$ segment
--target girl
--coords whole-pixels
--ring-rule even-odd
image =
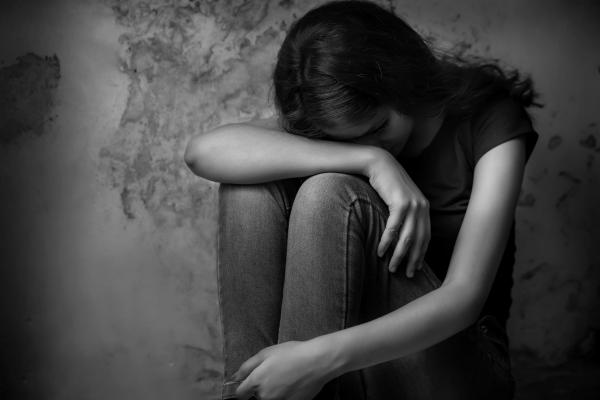
[[[184,158],[193,173],[219,183],[218,287],[222,325],[225,377],[222,398],[291,399],[510,399],[515,394],[506,332],[515,251],[514,214],[525,165],[538,138],[525,108],[535,103],[531,83],[490,64],[471,64],[435,55],[420,36],[395,14],[375,4],[362,1],[331,2],[309,11],[292,25],[280,49],[273,75],[278,118],[225,125],[191,139]]]

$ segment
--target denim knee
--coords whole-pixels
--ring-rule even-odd
[[[303,182],[298,191],[294,201],[294,208],[300,207],[315,212],[321,210],[330,212],[340,207],[344,208],[355,202],[358,198],[369,202],[383,214],[387,214],[387,207],[383,201],[369,183],[366,177],[351,174],[332,172],[328,172],[314,175],[308,178]]]
[[[218,192],[219,206],[221,210],[225,209],[236,210],[247,214],[251,214],[253,210],[269,208],[275,205],[279,208],[284,215],[289,212],[290,206],[281,192],[277,182],[269,182],[253,184],[235,184],[223,183],[219,184]]]

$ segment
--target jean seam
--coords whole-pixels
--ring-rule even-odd
[[[349,255],[348,257],[349,250],[348,239],[349,241],[350,218],[355,205],[358,201],[363,202],[372,207],[381,215],[383,215],[377,206],[376,206],[368,199],[363,198],[359,196],[354,196],[348,204],[346,211],[346,223],[344,241],[344,245],[345,251],[344,255],[345,277],[344,287],[345,291],[344,296],[344,307],[343,305],[344,320],[342,328],[343,330],[348,323],[348,306],[349,284]]]
[[[359,196],[355,196],[349,203],[347,208],[346,223],[345,246],[345,269],[346,273],[345,278],[345,291],[344,314],[344,325],[348,324],[347,317],[348,319],[348,304],[349,282],[349,258],[348,254],[349,250],[348,242],[349,240],[350,218],[357,202],[363,202],[374,209],[381,217],[385,215],[377,206],[373,204],[371,200],[363,198]],[[363,372],[359,370],[358,375],[360,379],[360,383],[363,400],[367,400],[367,390],[364,377]],[[343,325],[342,329],[344,329]]]
[[[438,288],[443,284],[440,280],[431,269],[431,268],[426,262],[422,269],[423,274],[430,282],[434,288]],[[357,195],[356,198],[350,203],[351,207],[357,200],[365,203],[369,206],[373,208],[381,217],[385,219],[385,213],[376,205],[370,200]]]
[[[225,366],[227,362],[227,355],[225,350],[226,346],[226,338],[223,319],[223,306],[222,304],[223,298],[221,294],[221,279],[220,265],[221,259],[219,255],[219,251],[221,243],[221,236],[222,230],[220,221],[222,221],[222,209],[220,199],[221,191],[217,191],[218,195],[217,201],[218,207],[217,214],[218,212],[217,236],[216,241],[217,245],[216,258],[218,300],[219,308],[219,318],[222,338],[221,345],[221,351],[223,359],[222,376],[223,376],[220,390],[221,394],[221,399],[224,398],[224,384],[226,379],[225,372]]]
[[[349,275],[349,254],[349,246],[348,244],[349,240],[350,218],[352,210],[353,200],[350,204],[346,211],[346,223],[344,239],[344,264],[345,268],[344,285],[344,291],[343,314],[343,321],[340,330],[345,328],[348,323],[348,311]]]

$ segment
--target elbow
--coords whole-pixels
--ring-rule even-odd
[[[477,320],[483,308],[485,301],[486,297],[481,295],[475,294],[470,295],[472,296],[467,296],[463,310],[464,322],[465,328],[474,324]]]
[[[186,147],[183,159],[188,168],[196,175],[208,179],[210,174],[208,167],[211,163],[211,154],[214,154],[214,150],[211,147],[210,141],[206,134],[201,134],[193,137],[188,143]]]
[[[483,308],[487,295],[483,290],[479,290],[470,283],[460,284],[449,285],[449,289],[452,291],[457,313],[457,323],[459,328],[462,329],[466,328],[476,322]]]
[[[185,150],[184,157],[184,161],[187,166],[192,172],[196,173],[197,160],[201,159],[201,155],[200,157],[201,146],[199,145],[200,137],[195,135],[188,143]]]

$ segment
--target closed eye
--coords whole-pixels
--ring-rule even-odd
[[[371,131],[370,131],[363,135],[363,137],[366,136],[378,133],[379,132],[385,128],[386,128],[389,122],[389,119],[386,119],[380,126]]]

